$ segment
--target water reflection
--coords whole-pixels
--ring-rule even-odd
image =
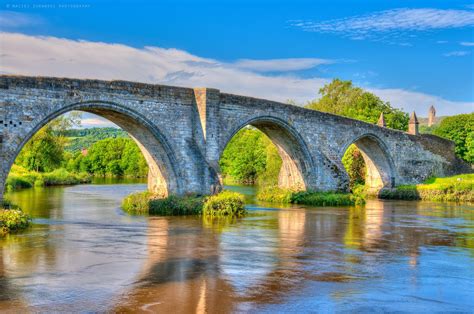
[[[9,196],[37,218],[35,227],[26,232],[0,241],[0,310],[24,308],[33,311],[129,311],[186,313],[190,312],[277,311],[305,311],[320,310],[363,311],[376,309],[382,311],[468,311],[474,304],[474,209],[469,206],[435,203],[369,201],[364,208],[316,208],[296,206],[270,210],[252,205],[252,215],[241,219],[227,220],[204,220],[194,217],[145,218],[125,216],[118,207],[121,197],[134,190],[144,189],[143,185],[96,185],[15,192]],[[249,192],[249,202],[256,203]]]

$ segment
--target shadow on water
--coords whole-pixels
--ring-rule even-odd
[[[133,217],[125,215],[118,209],[121,198],[131,192],[143,189],[144,185],[91,185],[13,193],[10,197],[43,223],[26,232],[1,240],[0,281],[0,310],[15,307],[35,311],[158,311],[179,313],[248,311],[281,312],[322,310],[355,311],[377,310],[384,311],[467,311],[474,306],[474,215],[474,209],[469,206],[438,203],[370,200],[363,208],[293,206],[270,210],[252,204],[252,215],[240,219],[207,221],[197,217]],[[246,187],[230,187],[247,195],[248,203],[255,204],[254,189]]]

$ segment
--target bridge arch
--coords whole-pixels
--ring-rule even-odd
[[[387,146],[377,135],[370,133],[365,133],[365,134],[358,136],[345,145],[342,150],[340,156],[344,155],[350,145],[354,144],[360,150],[366,166],[366,186],[370,193],[377,193],[384,188],[391,188],[395,186],[395,167]]]
[[[177,159],[174,152],[165,136],[158,127],[142,115],[131,109],[118,103],[99,100],[87,100],[89,101],[76,102],[62,106],[56,110],[49,111],[45,116],[41,116],[31,121],[32,127],[27,129],[27,132],[21,136],[21,140],[14,151],[9,154],[8,169],[5,175],[7,176],[15,160],[25,145],[41,128],[54,119],[71,111],[80,111],[92,113],[105,118],[114,123],[126,131],[137,144],[141,151],[149,166],[148,183],[148,189],[162,196],[166,196],[170,194],[183,194],[183,186],[179,179],[177,168]],[[1,193],[5,188],[3,184],[0,188]]]
[[[305,190],[309,188],[314,188],[313,179],[311,176],[314,173],[313,168],[313,158],[306,143],[297,130],[286,121],[277,117],[269,116],[258,116],[247,119],[230,129],[223,138],[219,153],[220,158],[225,148],[232,138],[241,130],[247,126],[252,126],[264,133],[273,143],[277,148],[282,161],[278,182],[279,186],[283,188],[288,188],[301,190]]]

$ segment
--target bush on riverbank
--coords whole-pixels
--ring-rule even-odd
[[[220,215],[235,215],[240,216],[245,212],[244,207],[244,196],[238,193],[225,191],[213,196],[207,197],[193,195],[185,196],[171,196],[164,198],[159,198],[148,192],[142,192],[134,193],[126,197],[122,202],[122,206],[123,210],[131,214],[145,214],[165,216],[192,215],[198,215],[202,214],[215,216]]]
[[[286,189],[282,189],[278,187],[270,187],[258,191],[257,196],[257,200],[278,203],[288,203],[309,205],[318,206],[345,206],[365,203],[365,195],[363,192],[364,188],[357,188],[357,194],[330,192],[300,191],[295,191]]]
[[[25,229],[31,224],[31,219],[28,215],[24,213],[16,206],[7,201],[2,201],[2,204],[0,204],[0,237],[2,237],[9,233]]]
[[[91,181],[91,177],[86,173],[72,173],[62,168],[57,169],[51,172],[41,173],[33,171],[29,171],[22,167],[17,165],[13,165],[6,182],[6,187],[8,191],[10,191],[25,188],[60,185],[71,185],[83,183],[88,183]]]
[[[426,181],[422,184],[416,185],[404,185],[393,189],[381,190],[379,197],[385,199],[418,200],[439,201],[468,202],[474,202],[474,174],[465,174],[443,178],[433,178]]]
[[[229,191],[224,191],[220,193],[209,197],[204,201],[203,211],[203,215],[212,216],[243,216],[245,213],[244,200],[244,196],[240,193]]]

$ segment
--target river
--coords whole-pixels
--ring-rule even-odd
[[[255,204],[252,188],[229,187],[247,194],[251,215],[234,221],[205,221],[197,217],[134,217],[123,213],[120,208],[121,199],[129,193],[145,189],[145,184],[107,184],[112,182],[97,184],[24,190],[11,193],[7,196],[35,218],[33,228],[0,240],[0,311],[61,312],[163,312],[167,313],[226,312],[390,312],[471,312],[474,307],[474,210],[472,206],[441,203],[370,200],[364,208],[284,206],[277,208],[267,204]]]

